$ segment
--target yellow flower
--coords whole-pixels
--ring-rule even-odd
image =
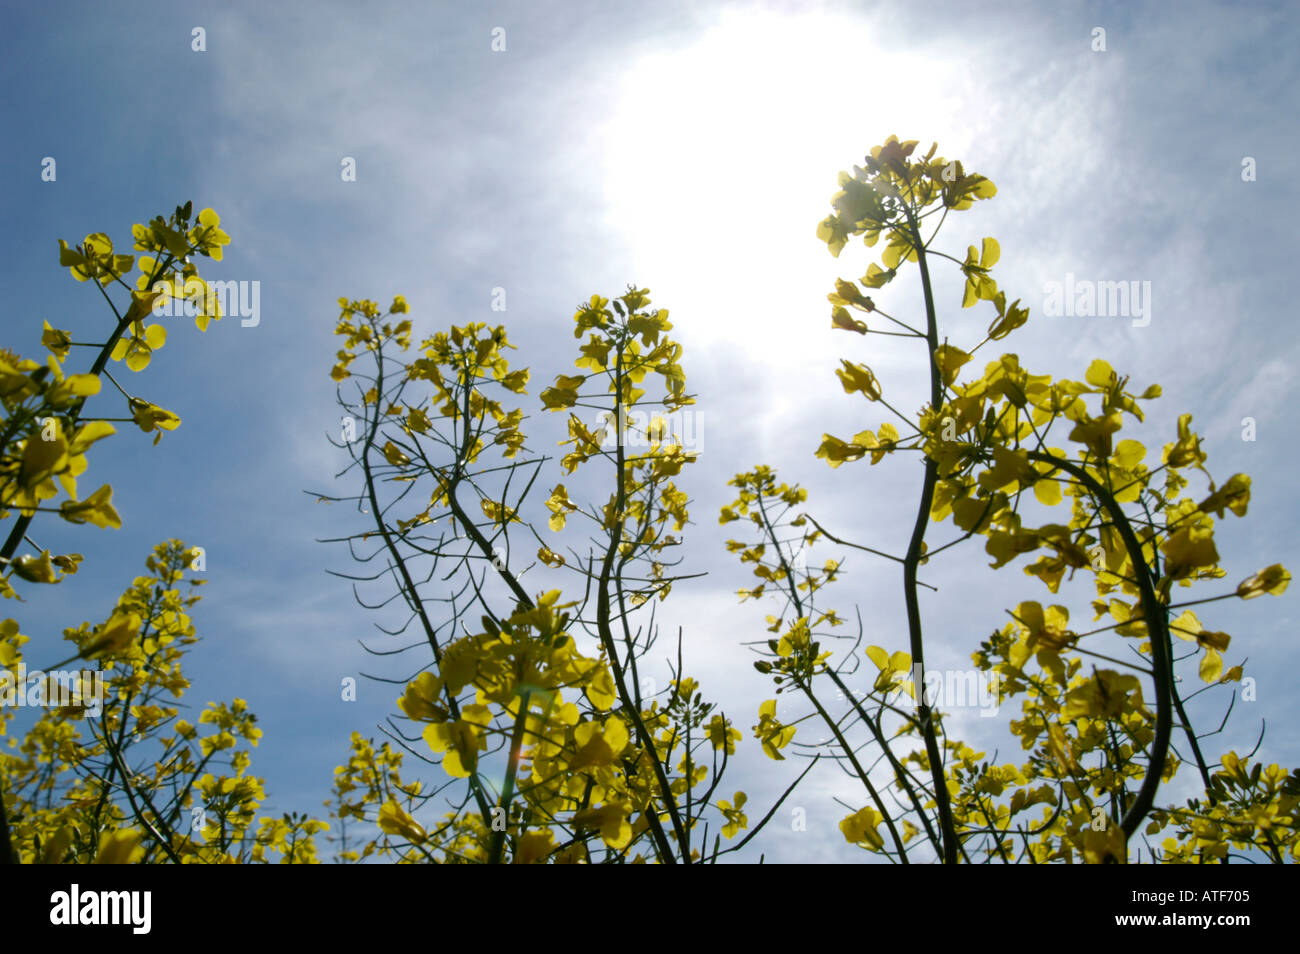
[[[1062,720],[1070,721],[1080,718],[1118,718],[1131,711],[1143,711],[1141,684],[1137,677],[1110,670],[1099,670],[1094,678],[1087,679],[1083,684],[1069,691],[1060,713]]]
[[[1243,599],[1252,599],[1265,593],[1280,595],[1286,590],[1292,575],[1280,564],[1274,564],[1255,573],[1239,584],[1236,590],[1236,595]]]
[[[557,532],[563,529],[566,523],[568,513],[579,509],[570,501],[564,484],[557,484],[550,497],[545,504],[551,515],[548,521],[548,525],[551,530]]]
[[[65,360],[71,345],[71,335],[66,331],[54,329],[46,319],[41,341],[43,345],[51,351],[59,361]]]
[[[512,864],[528,864],[547,859],[553,849],[553,832],[549,829],[543,829],[521,835],[517,840],[515,853],[512,859]]]
[[[844,368],[836,370],[836,374],[840,379],[846,393],[860,391],[871,401],[879,400],[881,396],[881,390],[872,370],[864,365],[853,363],[845,359],[840,359]]]
[[[575,746],[577,750],[569,765],[571,771],[592,766],[610,765],[614,764],[619,754],[627,747],[629,740],[627,729],[622,720],[613,716],[607,719],[603,726],[595,722],[586,722],[576,727],[574,731]]]
[[[88,659],[118,653],[131,644],[138,635],[142,622],[141,617],[134,613],[115,613],[104,626],[100,634],[82,649],[81,656]]]
[[[760,720],[759,724],[753,727],[756,738],[760,740],[765,754],[775,760],[785,760],[779,750],[789,744],[796,732],[796,727],[783,725],[775,716],[776,700],[772,699],[762,703],[759,710]]]
[[[54,569],[51,559],[50,551],[44,550],[39,557],[24,555],[12,561],[11,565],[14,572],[20,577],[30,582],[49,583],[56,583],[59,578]]]
[[[441,680],[432,673],[427,671],[422,673],[412,682],[407,685],[404,695],[398,701],[398,705],[409,718],[417,721],[440,722],[447,719],[448,711],[438,703],[442,689]]]
[[[129,405],[134,420],[144,433],[148,433],[158,428],[154,441],[155,446],[161,437],[161,430],[174,430],[180,426],[181,421],[179,417],[172,412],[139,398],[130,398]]]
[[[141,834],[133,829],[123,829],[103,834],[100,839],[98,851],[93,864],[129,864],[138,862],[144,855],[144,846],[140,844]]]
[[[142,322],[138,321],[133,324],[131,337],[122,337],[115,345],[111,355],[113,361],[125,360],[127,367],[134,372],[139,372],[149,365],[153,352],[162,347],[166,340],[166,330],[161,324],[155,324],[145,327]]]
[[[222,260],[223,251],[222,247],[230,242],[229,236],[219,228],[220,219],[217,213],[210,208],[206,208],[198,215],[198,224],[189,231],[187,238],[199,253],[218,261]]]
[[[120,516],[111,503],[112,489],[109,485],[103,485],[84,501],[65,501],[60,507],[60,516],[69,522],[79,524],[89,522],[100,528],[121,528]]]
[[[390,464],[399,467],[404,467],[410,463],[410,458],[399,449],[392,441],[387,441],[382,450],[385,457]]]
[[[725,800],[720,800],[717,806],[727,820],[722,829],[723,836],[728,839],[733,838],[739,830],[747,828],[747,816],[743,813],[742,809],[747,800],[746,793],[737,791],[734,795],[734,805]]]
[[[969,246],[967,257],[961,268],[967,279],[963,294],[962,308],[973,306],[980,299],[992,300],[998,294],[996,282],[986,273],[1000,259],[1000,247],[997,241],[990,237],[983,238],[981,250],[977,250],[974,246]]]
[[[378,825],[381,830],[389,834],[398,835],[417,845],[427,840],[427,831],[411,816],[401,808],[393,798],[389,798],[381,807],[378,814]]]
[[[743,737],[741,732],[733,727],[727,719],[721,715],[715,714],[706,728],[706,733],[715,750],[725,749],[725,754],[730,755],[735,753],[736,742]]]
[[[629,807],[619,802],[607,802],[600,807],[587,809],[574,813],[571,822],[575,828],[598,828],[606,845],[616,850],[624,848],[631,842],[633,831],[628,819]]]
[[[883,847],[883,838],[876,830],[884,817],[873,807],[866,807],[840,821],[839,827],[848,843],[880,851]]]

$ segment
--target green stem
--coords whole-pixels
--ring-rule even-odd
[[[490,845],[488,864],[501,864],[508,824],[510,804],[513,798],[516,775],[522,747],[531,690],[524,689],[520,697],[520,710],[513,731],[506,773],[498,806],[504,814],[501,829],[494,829]]]
[[[919,605],[917,576],[937,480],[937,462],[927,456],[921,496],[908,550],[904,560],[904,588],[912,661],[924,681],[924,639]],[[918,716],[932,775],[936,805],[943,837],[943,861],[949,865],[958,862],[958,839],[932,712],[923,690],[918,689]],[[913,245],[916,251],[926,305],[928,363],[931,383],[930,407],[937,413],[943,402],[943,382],[935,360],[935,353],[939,347],[935,306],[927,258],[928,252],[922,245],[918,224],[911,206],[904,206]]]
[[[597,594],[597,631],[607,655],[621,704],[633,722],[637,737],[651,763],[664,802],[668,810],[683,862],[690,864],[689,838],[654,742],[628,689],[611,629],[610,608],[610,589],[611,575],[621,536],[627,497],[624,436],[620,426],[616,446],[617,488],[615,505],[609,530],[610,539],[602,561]],[[674,863],[677,859],[662,830],[652,802],[646,814],[662,858]],[[620,422],[623,398],[623,354],[620,346],[617,361],[615,383],[615,420]]]
[[[1161,782],[1172,731],[1172,658],[1166,608],[1158,599],[1142,547],[1124,510],[1109,492],[1081,466],[1070,461],[1039,452],[1028,451],[1029,459],[1050,464],[1070,474],[1083,484],[1107,512],[1121,536],[1133,566],[1143,608],[1143,615],[1148,628],[1154,664],[1153,669],[1157,709],[1155,736],[1149,758],[1150,762],[1146,775],[1133,803],[1128,809],[1121,823],[1126,839],[1132,837],[1153,806],[1156,792]]]

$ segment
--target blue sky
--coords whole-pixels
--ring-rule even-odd
[[[642,284],[671,315],[703,429],[702,455],[682,482],[693,498],[686,571],[709,575],[678,587],[658,612],[666,646],[681,623],[689,670],[748,735],[725,788],[748,790],[753,819],[799,764],[768,762],[747,732],[769,690],[739,643],[764,636],[765,607],[736,603],[735,590],[753,580],[722,545],[734,529],[716,524],[732,474],[762,462],[810,490],[809,511],[847,540],[903,551],[920,474],[910,461],[831,468],[812,457],[824,431],[844,437],[880,423],[879,411],[844,393],[833,373],[842,357],[871,364],[898,408],[923,403],[915,349],[831,331],[826,293],[871,260],[856,242],[836,261],[815,237],[838,174],[891,134],[931,143],[997,183],[998,197],[947,221],[939,246],[955,254],[987,234],[1001,241],[1000,286],[1032,308],[1030,322],[1006,343],[1032,370],[1079,379],[1093,357],[1165,390],[1137,435],[1157,454],[1183,412],[1193,413],[1216,478],[1244,470],[1254,478],[1250,517],[1222,525],[1217,539],[1230,584],[1273,561],[1300,567],[1294,488],[1294,234],[1298,19],[1286,4],[585,3],[61,4],[58,17],[28,8],[0,12],[0,67],[6,84],[0,194],[9,289],[1,344],[37,358],[42,318],[84,340],[108,324],[105,306],[57,265],[57,241],[102,231],[129,246],[129,226],[187,201],[217,210],[232,240],[222,263],[202,262],[205,278],[261,282],[261,322],[249,328],[230,315],[201,335],[187,319],[168,319],[168,344],[131,386],[184,420],[158,447],[129,430],[95,448],[87,481],[112,483],[125,527],[115,532],[37,522],[32,533],[44,547],[86,554],[83,573],[9,608],[35,642],[57,640],[62,627],[103,618],[155,542],[174,535],[208,551],[189,702],[247,697],[266,734],[252,764],[268,781],[268,811],[319,810],[353,728],[368,733],[394,709],[395,687],[363,681],[357,703],[339,701],[339,680],[366,671],[394,677],[358,646],[377,622],[326,569],[350,570],[345,550],[314,542],[362,528],[345,506],[320,506],[304,490],[345,494],[333,383],[337,298],[408,299],[418,339],[454,323],[504,321],[531,379],[529,446],[548,453],[563,422],[542,412],[535,394],[573,362],[572,313],[580,300]],[[1282,598],[1212,605],[1201,621],[1234,635],[1229,665],[1248,655],[1259,699],[1239,706],[1213,751],[1249,747],[1266,721],[1265,760],[1297,765],[1292,592]],[[993,574],[977,542],[932,571],[940,592],[924,602],[932,666],[969,668],[969,654],[1017,602],[1049,595],[1014,567]],[[768,860],[859,860],[835,826],[861,793],[831,770],[810,777],[789,804],[807,808],[808,831],[796,832],[779,816],[763,842]],[[855,553],[827,600],[845,615],[862,606],[868,641],[905,649],[900,572]],[[1074,279],[1151,282],[1151,321],[1043,316],[1046,285]],[[984,309],[959,309],[960,279],[940,268],[941,335],[978,341],[990,317]],[[1021,760],[992,720],[958,714],[952,725],[972,744]],[[897,315],[920,312],[919,284],[909,273],[876,298]],[[506,313],[490,310],[493,288],[507,289]],[[57,181],[41,181],[42,158],[56,158]],[[356,182],[341,181],[343,157],[356,159]],[[192,28],[206,29],[206,52],[191,50]],[[1257,440],[1242,441],[1242,418],[1255,418]],[[1242,158],[1255,159],[1257,181],[1242,181]],[[505,28],[506,51],[490,48],[495,27]],[[1092,50],[1094,27],[1105,28],[1106,51]],[[1217,723],[1218,695],[1199,721]],[[847,556],[828,544],[815,558]]]

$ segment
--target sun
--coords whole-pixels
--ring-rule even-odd
[[[613,117],[604,128],[604,200],[609,226],[638,273],[628,278],[651,288],[657,305],[687,304],[698,316],[676,332],[684,343],[718,341],[788,358],[806,350],[803,342],[828,336],[808,333],[830,325],[825,293],[836,273],[836,263],[814,236],[817,223],[828,213],[838,171],[861,162],[868,149],[894,132],[902,138],[943,139],[951,113],[960,101],[943,88],[949,72],[928,68],[922,56],[884,49],[870,17],[734,12],[724,15],[687,47],[648,51],[628,67],[618,86]]]

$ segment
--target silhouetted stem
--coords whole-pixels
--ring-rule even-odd
[[[918,596],[917,574],[937,480],[937,462],[927,456],[921,495],[911,538],[904,562],[904,587],[912,662],[924,680],[924,643]],[[943,764],[931,710],[922,688],[917,688],[918,719],[931,769],[936,805],[943,837],[943,861],[954,865],[958,860],[957,836]],[[904,205],[912,242],[917,255],[926,306],[928,362],[931,385],[930,406],[937,413],[943,402],[943,383],[934,355],[939,347],[935,307],[927,260],[927,251],[922,245],[918,223],[911,207]]]
[[[1153,806],[1156,792],[1162,780],[1172,729],[1172,652],[1169,642],[1166,608],[1157,596],[1149,567],[1146,562],[1141,545],[1126,514],[1111,494],[1079,464],[1044,453],[1028,451],[1029,459],[1049,464],[1067,472],[1085,486],[1106,511],[1120,534],[1132,564],[1141,599],[1154,659],[1153,673],[1157,707],[1155,736],[1149,757],[1150,766],[1135,799],[1128,809],[1121,823],[1126,839],[1133,835]]]

